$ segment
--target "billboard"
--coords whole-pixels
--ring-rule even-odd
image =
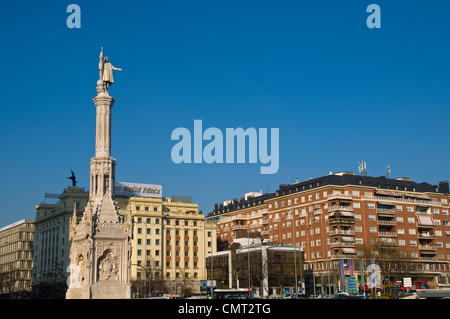
[[[133,197],[131,196],[140,197],[151,197],[162,198],[162,186],[160,185],[144,184],[134,183],[120,182],[116,182],[114,188],[114,194],[117,196]]]

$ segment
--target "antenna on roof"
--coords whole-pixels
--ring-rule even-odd
[[[367,172],[366,163],[365,161],[360,161],[358,162],[359,164],[359,172],[363,174],[363,176],[367,176]]]
[[[388,179],[391,173],[390,164],[387,164],[386,169],[386,178]]]

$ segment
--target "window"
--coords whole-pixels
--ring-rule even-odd
[[[369,203],[367,204],[368,208],[369,209],[375,209],[375,204],[373,203]]]

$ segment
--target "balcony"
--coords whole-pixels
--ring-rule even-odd
[[[376,211],[378,214],[383,215],[387,215],[391,216],[395,215],[395,209],[378,208],[377,207]]]
[[[428,240],[433,240],[435,239],[435,235],[425,232],[419,232],[418,235],[419,239]]]
[[[378,225],[391,226],[395,226],[397,224],[395,220],[380,220],[380,218],[377,222]]]
[[[355,232],[352,230],[340,230],[336,229],[329,232],[330,237],[331,236],[338,235],[355,235]]]
[[[346,247],[350,247],[354,248],[356,244],[355,243],[354,241],[349,241],[351,242],[333,242],[327,245],[331,248]]]
[[[328,207],[328,211],[330,212],[335,211],[353,211],[353,206],[339,206],[336,205]]]
[[[350,194],[336,193],[332,193],[334,194],[328,194],[326,198],[329,199],[336,199],[340,198],[345,199],[351,199],[352,201],[352,195]]]
[[[396,232],[380,231],[378,233],[379,238],[380,237],[397,237],[397,233]]]
[[[380,246],[384,248],[387,248],[398,247],[398,243],[392,238],[380,238]]]
[[[330,257],[333,259],[351,259],[356,257],[356,254],[332,254]]]
[[[362,199],[367,199],[381,201],[397,202],[402,203],[400,202],[411,203],[420,204],[428,206],[439,206],[443,205],[441,203],[434,200],[429,201],[427,200],[414,199],[406,198],[389,197],[377,196],[361,196]]]
[[[355,223],[355,219],[353,218],[331,218],[329,219],[328,220],[329,224],[353,224]]]
[[[426,245],[419,245],[419,250],[431,251],[435,251],[436,250],[436,246]]]
[[[429,261],[436,261],[439,259],[435,256],[431,257],[420,256],[420,260]]]

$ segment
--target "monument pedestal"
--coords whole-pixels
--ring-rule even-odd
[[[112,74],[112,69],[117,69],[110,65],[107,58],[103,59],[102,52],[100,63],[101,76],[103,73],[103,66],[107,66],[110,70],[106,77],[101,77],[97,84],[97,95],[94,99],[96,110],[96,140],[95,157],[91,159],[90,194],[82,219],[78,221],[75,208],[70,223],[70,277],[68,281],[69,288],[66,294],[66,299],[116,299],[131,298],[132,292],[130,280],[132,220],[129,211],[121,216],[114,200],[115,160],[111,156],[111,110],[115,100],[107,93],[107,88],[113,83]]]
[[[89,286],[90,285],[83,285],[82,287],[78,288],[71,288],[67,291],[66,295],[66,299],[91,299],[91,290]]]
[[[91,289],[92,293],[92,299],[130,299],[132,296],[131,290],[132,292],[131,286],[120,282],[115,280],[107,280],[105,281],[100,281],[94,284]]]

